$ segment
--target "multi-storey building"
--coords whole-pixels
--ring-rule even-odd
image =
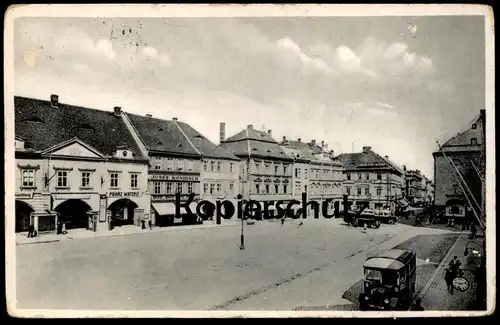
[[[264,208],[264,202],[272,202],[283,201],[283,207],[292,200],[292,177],[293,159],[289,157],[277,142],[273,139],[271,129],[267,132],[255,130],[252,125],[248,125],[246,129],[222,141],[220,146],[241,159],[240,178],[240,190],[241,194],[245,200],[253,200],[261,203],[261,207]],[[268,212],[272,212],[275,209],[274,204],[268,206]]]
[[[111,112],[92,109],[59,103],[58,95],[52,95],[50,101],[20,97],[14,97],[15,115],[16,153],[16,231],[26,231],[30,223],[39,231],[53,231],[58,221],[64,222],[66,229],[83,228],[95,230],[109,229],[113,226],[128,224],[141,225],[149,220],[150,198],[145,179],[147,172],[148,160],[142,154],[123,121],[118,106]]]
[[[141,145],[142,153],[150,158],[148,182],[153,209],[152,214],[155,218],[155,225],[160,226],[171,225],[177,222],[190,223],[196,222],[197,203],[201,200],[214,200],[220,197],[231,196],[235,195],[238,184],[238,165],[239,159],[214,144],[186,123],[181,122],[176,118],[169,120],[154,118],[150,115],[142,116],[131,114],[123,114],[130,131]],[[184,208],[180,209],[180,215],[176,217],[176,208],[175,201],[176,193],[179,193],[182,204],[187,204],[191,194],[195,195],[189,206],[192,214],[188,214]]]
[[[403,177],[404,173],[402,169],[394,163],[390,161],[388,156],[383,157],[371,150],[370,146],[364,146],[362,152],[340,154],[336,159],[343,164],[345,176],[344,187],[344,194],[348,195],[348,204],[357,206],[366,205],[372,209],[389,209],[394,212],[398,205],[404,205],[402,198],[402,190],[404,182]]]
[[[431,179],[426,178],[425,181],[425,203],[428,204],[432,204],[434,201],[434,187],[433,183]]]
[[[456,172],[455,167],[459,171],[461,176],[469,188],[473,195],[472,204],[482,206],[483,192],[482,180],[479,176],[484,169],[485,157],[485,133],[484,129],[485,117],[485,110],[481,110],[480,114],[464,127],[464,130],[441,145],[442,149],[433,153],[434,161],[434,196],[436,209],[443,210],[446,218],[464,218],[466,214],[467,200],[463,192],[459,181],[460,177]]]
[[[294,194],[294,199],[298,196],[300,200],[302,192],[307,193],[308,200],[317,202],[321,205],[325,200],[331,200],[327,213],[332,214],[335,210],[340,212],[340,206],[342,199],[342,185],[344,178],[342,170],[342,164],[334,159],[333,150],[328,151],[323,140],[320,147],[314,139],[309,143],[304,143],[300,138],[296,141],[289,141],[284,136],[282,144],[284,150],[288,150],[294,159],[294,189],[303,191],[298,195]],[[312,208],[311,206],[307,214],[311,214]]]
[[[426,194],[425,177],[421,172],[422,171],[418,170],[407,170],[405,174],[405,187],[406,197],[410,203],[414,205],[420,202],[425,201]]]

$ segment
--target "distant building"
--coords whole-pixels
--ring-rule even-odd
[[[292,177],[293,159],[286,154],[277,141],[273,139],[271,129],[267,132],[255,130],[252,125],[248,125],[246,129],[222,141],[220,146],[227,151],[241,159],[240,170],[240,193],[245,200],[254,200],[261,203],[261,207],[264,208],[264,201],[272,201],[275,203],[269,206],[268,212],[274,211],[274,204],[278,201],[283,201],[282,207],[286,209],[286,204],[292,200]]]
[[[394,163],[390,161],[388,156],[383,157],[374,152],[369,146],[364,146],[362,152],[340,154],[336,159],[343,164],[345,176],[344,187],[344,194],[348,195],[348,204],[357,206],[366,205],[372,209],[380,209],[385,208],[395,212],[396,206],[406,206],[407,204],[403,198],[402,190],[404,186],[404,171]]]
[[[405,188],[406,197],[410,203],[414,205],[416,204],[425,202],[426,198],[426,179],[425,177],[418,168],[417,170],[406,170],[405,177],[406,190]]]
[[[426,178],[425,183],[425,202],[428,204],[433,204],[434,200],[434,185],[432,181],[432,180]]]
[[[281,146],[294,160],[292,180],[293,184],[293,198],[297,200],[302,200],[302,193],[306,193],[308,201],[314,201],[320,204],[318,214],[321,215],[322,202],[326,200],[331,200],[327,211],[329,215],[333,214],[335,210],[340,212],[340,205],[342,201],[342,186],[344,178],[342,164],[334,159],[333,150],[328,151],[327,147],[323,140],[320,146],[314,139],[309,143],[302,142],[300,138],[296,141],[287,140],[284,136]],[[311,214],[312,210],[308,208],[308,214]]]
[[[139,226],[141,222],[149,220],[150,197],[145,179],[148,168],[148,160],[142,154],[122,118],[120,108],[116,107],[110,112],[59,103],[58,95],[52,95],[50,101],[21,97],[14,97],[15,115],[15,136],[16,182],[15,186],[16,206],[16,232],[26,231],[31,223],[39,232],[55,230],[58,222],[64,222],[68,230],[79,228],[97,231],[127,224]]]
[[[474,200],[481,206],[483,193],[481,180],[476,170],[480,173],[484,172],[485,154],[485,133],[484,129],[485,111],[481,109],[481,112],[456,135],[441,145],[443,152],[439,150],[433,153],[434,161],[434,196],[436,208],[444,210],[445,216],[449,218],[464,218],[466,210],[467,200],[463,193],[453,165],[458,169],[469,188],[473,194]]]

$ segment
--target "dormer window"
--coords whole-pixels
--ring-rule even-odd
[[[15,139],[15,149],[19,149],[21,150],[25,149],[25,142],[23,140],[19,139]]]
[[[44,123],[46,122],[39,117],[35,116],[32,117],[29,117],[22,120],[22,122],[29,122],[40,123]]]
[[[477,124],[475,123],[473,124],[472,125],[472,129],[477,129]]]
[[[161,128],[159,128],[158,131],[161,132],[164,130]]]
[[[116,157],[119,158],[124,159],[128,159],[133,158],[133,155],[131,150],[129,149],[118,149],[116,152]]]
[[[471,145],[477,145],[477,138],[471,138]]]

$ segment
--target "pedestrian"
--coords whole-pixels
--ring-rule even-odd
[[[476,222],[472,222],[471,227],[471,239],[475,239],[477,235],[477,229],[475,223]]]
[[[448,292],[451,294],[453,294],[453,281],[454,277],[450,268],[446,268],[448,269],[445,269],[445,280],[447,287]]]
[[[30,238],[35,237],[35,233],[34,235],[35,230],[34,226],[31,224],[28,229],[28,234],[27,238]]]
[[[152,222],[150,219],[148,222],[149,229],[152,230]]]
[[[145,225],[145,221],[143,220],[141,220],[141,228],[142,230],[146,229]]]

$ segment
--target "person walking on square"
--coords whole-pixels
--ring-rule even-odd
[[[445,268],[445,280],[447,287],[448,292],[451,294],[453,294],[453,280],[454,278],[451,270],[449,269],[451,268],[447,268],[446,270]]]
[[[148,222],[149,229],[152,230],[152,222],[150,219]]]
[[[28,229],[28,234],[27,238],[31,238],[35,237],[35,229],[33,225],[31,224]]]

